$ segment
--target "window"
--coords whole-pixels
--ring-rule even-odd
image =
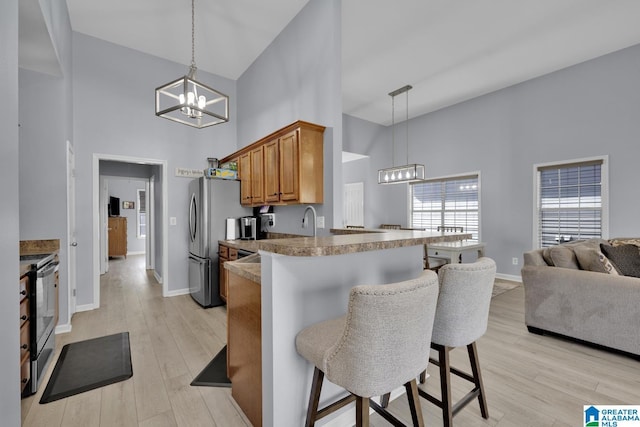
[[[146,238],[146,193],[144,189],[137,189],[137,197],[138,201],[137,206],[137,238]]]
[[[463,227],[464,233],[472,233],[472,241],[479,241],[479,174],[468,175],[431,180],[410,185],[410,223],[412,228],[423,228],[429,231],[437,231],[438,227]]]
[[[534,240],[538,247],[544,247],[579,239],[597,238],[605,236],[606,212],[606,158],[598,158],[578,161],[565,162],[561,164],[535,165],[536,179],[536,204],[535,233]]]

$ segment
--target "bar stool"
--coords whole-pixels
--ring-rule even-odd
[[[447,264],[440,268],[438,273],[440,288],[430,347],[438,352],[438,359],[430,358],[429,361],[439,367],[441,384],[441,400],[420,389],[420,396],[442,408],[444,427],[451,427],[453,416],[477,397],[480,407],[482,418],[489,419],[488,411],[476,345],[476,341],[486,332],[493,285],[495,280],[496,264],[491,258],[483,257],[473,263],[463,264]],[[469,356],[472,375],[450,366],[449,353],[454,347],[466,346]],[[451,400],[451,373],[456,375],[474,384],[474,388],[454,405]],[[426,370],[419,376],[422,384],[426,378]]]
[[[314,370],[306,421],[306,427],[314,426],[317,420],[332,413],[351,402],[356,401],[356,426],[369,426],[369,407],[373,408],[394,425],[404,425],[369,397],[382,395],[404,384],[406,389],[414,427],[424,425],[417,389],[416,377],[424,370],[424,363],[430,352],[431,334],[438,294],[438,275],[426,269],[417,279],[382,285],[362,285],[351,288],[347,314],[339,318],[318,323],[304,329],[296,336],[296,347],[299,354],[314,365]],[[325,375],[329,381],[346,389],[352,394],[318,410],[322,384]]]

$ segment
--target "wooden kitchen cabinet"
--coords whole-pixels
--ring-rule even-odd
[[[227,261],[233,261],[238,259],[237,249],[229,247],[223,244],[219,244],[219,249],[218,253],[219,257],[219,292],[220,296],[223,301],[227,302],[228,288],[228,271],[224,267],[224,263]]]
[[[19,284],[20,316],[20,391],[23,392],[31,377],[30,344],[30,318],[29,297],[28,299],[30,282],[28,275],[24,274],[20,279]]]
[[[262,426],[262,349],[261,316],[261,285],[237,274],[229,272],[229,299],[227,303],[227,344],[228,376],[232,384],[232,396],[241,408],[254,427]]]
[[[248,206],[257,206],[265,204],[279,205],[323,203],[323,141],[324,127],[310,123],[298,121],[273,133],[266,137],[221,160],[223,162],[238,159],[241,184],[241,204]]]
[[[108,217],[108,256],[111,257],[124,256],[126,259],[127,249],[127,217]]]

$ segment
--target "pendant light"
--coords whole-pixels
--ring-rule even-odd
[[[191,3],[192,12],[191,16],[192,24],[192,53],[191,64],[187,75],[160,87],[156,88],[155,114],[157,116],[198,128],[203,128],[227,122],[229,118],[228,96],[196,80],[197,68],[195,62],[195,15],[194,0]]]
[[[418,164],[408,164],[409,154],[409,143],[408,122],[409,118],[408,107],[408,92],[413,86],[407,85],[389,93],[392,99],[392,167],[378,170],[378,184],[387,184],[406,183],[423,181],[425,177],[425,169],[424,165]],[[395,97],[406,92],[406,148],[407,164],[400,166],[395,166]]]

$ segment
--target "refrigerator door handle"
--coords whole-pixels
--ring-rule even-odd
[[[196,197],[195,193],[191,195],[190,207],[189,220],[189,226],[190,236],[191,242],[194,242],[196,237],[197,231],[197,214]]]

